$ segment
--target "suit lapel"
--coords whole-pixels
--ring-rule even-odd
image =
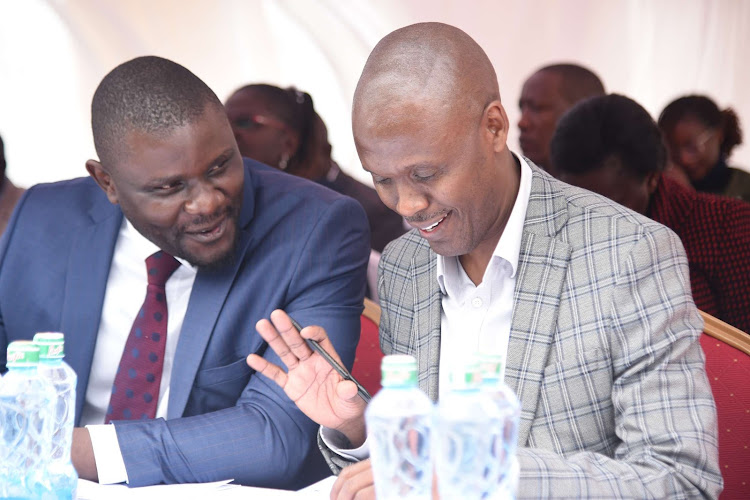
[[[440,331],[441,323],[441,294],[436,275],[436,256],[424,242],[412,261],[411,270],[411,281],[413,285],[413,291],[415,316],[411,326],[410,341],[415,347],[416,356],[420,367],[427,367],[427,371],[421,368],[419,376],[419,386],[433,401],[437,401],[439,388]],[[428,332],[426,339],[420,332]]]
[[[194,283],[175,354],[171,377],[168,410],[168,419],[181,417],[185,408],[199,367],[209,341],[213,335],[228,335],[232,332],[214,332],[214,328],[227,296],[243,262],[248,247],[252,240],[250,226],[254,210],[254,199],[252,173],[246,165],[245,172],[243,201],[238,223],[241,232],[237,250],[237,257],[233,264],[217,271],[209,272],[199,271]]]
[[[76,235],[72,245],[68,266],[60,330],[69,334],[75,341],[68,342],[65,359],[78,375],[76,406],[76,426],[80,418],[88,383],[111,262],[122,219],[122,212],[107,200],[103,193],[95,202],[89,213],[92,222],[80,230]]]
[[[524,446],[527,442],[531,425],[535,416],[541,383],[556,329],[560,300],[570,257],[570,246],[555,236],[567,220],[566,204],[560,193],[554,190],[548,178],[532,167],[533,175],[531,192],[525,221],[520,253],[506,371],[506,383],[515,390],[522,404],[521,422],[519,432],[519,444]]]

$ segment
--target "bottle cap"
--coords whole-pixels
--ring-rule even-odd
[[[32,367],[38,365],[40,348],[30,341],[12,341],[7,348],[7,367]]]
[[[462,364],[458,364],[450,369],[448,380],[449,382],[449,388],[452,390],[461,390],[474,389],[478,388],[481,382],[481,376],[479,364],[477,360],[471,360]]]
[[[388,355],[383,357],[381,364],[381,372],[382,376],[381,383],[382,387],[407,386],[417,386],[417,361],[413,356],[405,355]]]
[[[478,357],[479,368],[483,379],[500,380],[505,362],[505,358],[503,355],[481,354]]]
[[[64,334],[57,332],[43,332],[35,334],[34,339],[34,343],[40,348],[40,359],[60,359],[64,358]]]

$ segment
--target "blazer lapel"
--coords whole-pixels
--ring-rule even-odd
[[[535,416],[541,383],[556,329],[560,299],[570,257],[570,246],[555,237],[566,221],[567,215],[565,200],[553,188],[548,177],[540,173],[536,167],[532,167],[533,172],[532,187],[524,225],[514,300],[514,308],[509,342],[505,380],[508,385],[515,390],[522,405],[521,420],[519,432],[519,444],[523,447],[527,442],[531,425]]]
[[[80,230],[73,241],[67,269],[67,274],[60,330],[76,340],[67,343],[66,348],[66,360],[78,375],[76,402],[76,426],[80,419],[89,378],[111,262],[122,219],[122,214],[118,207],[114,206],[102,195],[93,205],[89,213],[92,222]]]
[[[209,272],[199,271],[194,283],[175,354],[171,377],[168,410],[168,419],[181,417],[186,405],[199,367],[209,341],[213,335],[228,335],[232,332],[214,332],[214,328],[227,296],[243,262],[243,258],[252,240],[250,226],[254,210],[254,200],[252,176],[249,169],[245,166],[244,194],[238,225],[241,229],[240,240],[237,247],[237,257],[233,264],[217,271]]]
[[[436,257],[425,242],[421,249],[412,260],[411,271],[415,312],[410,334],[411,341],[415,346],[416,355],[419,367],[427,367],[427,371],[420,369],[419,378],[419,386],[429,396],[432,401],[437,401],[439,392],[439,368],[440,346],[441,310],[441,294],[436,275]],[[426,338],[419,334],[428,331]]]

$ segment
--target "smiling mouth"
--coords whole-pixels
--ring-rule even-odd
[[[211,243],[221,238],[225,231],[228,218],[226,216],[217,223],[208,228],[203,229],[196,231],[187,231],[186,233],[193,238],[204,243]]]
[[[421,232],[426,233],[430,233],[436,230],[443,221],[447,218],[449,214],[447,214],[440,218],[439,220],[428,226],[418,228]]]

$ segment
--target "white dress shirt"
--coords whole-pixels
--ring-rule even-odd
[[[512,320],[513,300],[524,223],[531,190],[532,171],[523,158],[519,157],[521,169],[519,190],[508,220],[479,286],[475,286],[466,273],[457,257],[437,256],[437,280],[442,294],[441,303],[441,343],[439,367],[439,395],[443,395],[448,388],[448,377],[451,369],[472,359],[477,353],[499,355],[506,359]],[[320,427],[320,437],[331,450],[345,458],[359,460],[365,459],[369,454],[368,442],[355,449],[346,449],[344,436],[336,430]]]
[[[449,387],[448,378],[452,368],[461,366],[477,354],[499,355],[506,360],[513,310],[513,300],[524,221],[531,190],[531,169],[523,158],[519,158],[521,169],[519,191],[508,220],[479,285],[475,286],[461,265],[458,257],[437,256],[437,279],[442,293],[441,338],[439,369],[439,394],[443,395]],[[502,376],[506,365],[503,361]]]
[[[127,475],[113,424],[103,425],[110,400],[111,392],[119,362],[133,323],[144,301],[148,282],[145,259],[160,249],[139,233],[124,217],[123,222],[119,232],[108,277],[91,370],[81,417],[81,424],[87,427],[91,436],[100,483],[109,484],[127,481]],[[156,418],[166,418],[172,366],[177,344],[197,271],[183,259],[177,259],[181,264],[167,281],[165,287],[168,313],[167,336]]]

